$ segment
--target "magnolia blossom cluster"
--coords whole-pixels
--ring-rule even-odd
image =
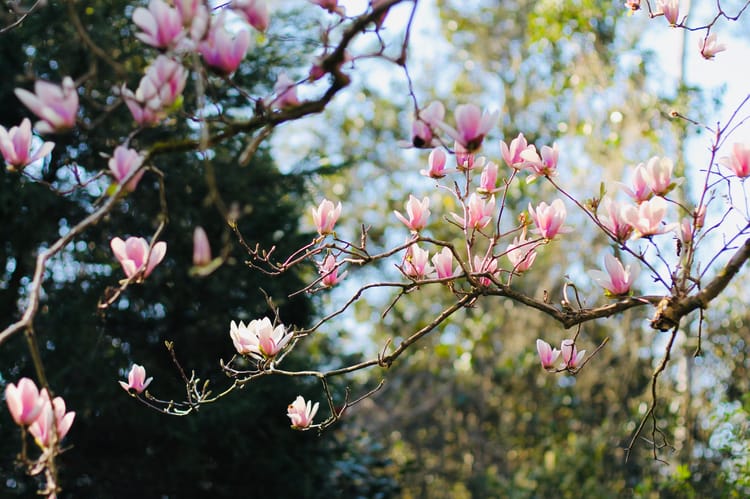
[[[260,31],[265,31],[269,24],[269,12],[264,0],[234,0],[221,6],[214,15],[210,14],[203,2],[196,0],[176,0],[173,6],[162,0],[151,0],[147,8],[136,8],[131,19],[141,30],[136,36],[146,44],[166,51],[147,70],[135,92],[122,86],[122,95],[136,122],[143,126],[153,126],[165,119],[173,108],[179,106],[187,77],[187,73],[179,59],[180,54],[187,52],[198,52],[207,66],[220,75],[229,75],[235,72],[246,56],[251,42],[250,32],[244,27],[229,26],[232,20],[227,13],[227,9],[236,13],[251,26]],[[297,84],[281,71],[274,85],[274,96],[264,102],[269,106],[279,110],[300,104],[297,94]],[[313,80],[323,76],[326,72],[320,62],[310,73]],[[344,12],[335,2],[318,3],[331,12]]]
[[[473,178],[478,179],[478,187],[467,192],[445,186],[457,199],[460,211],[450,213],[453,222],[463,230],[467,241],[474,241],[475,234],[480,234],[489,240],[493,224],[500,212],[496,194],[508,186],[499,186],[500,169],[498,163],[476,154],[498,117],[498,112],[483,111],[474,104],[458,105],[455,110],[455,127],[445,122],[445,107],[435,100],[418,112],[412,126],[412,137],[410,144],[417,147],[430,147],[444,143],[438,134],[443,133],[454,140],[455,169],[447,169],[448,154],[443,146],[433,147],[428,156],[428,167],[419,172],[424,176],[439,180],[451,173],[456,173],[465,177],[467,187]],[[556,199],[550,205],[545,202],[528,206],[529,216],[523,216],[521,220],[530,220],[533,225],[532,232],[540,236],[535,239],[527,239],[526,222],[517,228],[522,233],[511,241],[502,253],[495,254],[491,251],[476,255],[473,242],[468,245],[467,268],[476,278],[475,284],[484,287],[490,286],[501,270],[498,257],[506,255],[512,266],[510,274],[519,274],[529,269],[535,261],[538,247],[551,241],[561,234],[571,231],[564,223],[568,213],[562,199]],[[541,177],[550,178],[558,175],[557,168],[560,151],[558,145],[542,146],[538,151],[535,145],[528,143],[522,133],[509,143],[501,142],[502,158],[514,173],[521,170],[528,171],[527,183]],[[458,278],[454,259],[460,256],[446,246],[431,256],[429,249],[417,243],[408,245],[399,268],[406,277],[413,280]],[[410,194],[403,211],[394,210],[395,217],[412,233],[412,237],[419,237],[430,226],[430,197],[419,198]],[[341,205],[324,199],[312,212],[314,224],[321,237],[333,234],[334,226],[341,213]],[[339,283],[338,268],[334,255],[327,254],[323,261],[318,263],[323,288]],[[490,250],[494,250],[497,242],[493,242]]]
[[[668,205],[664,197],[679,183],[673,179],[673,162],[668,158],[651,157],[648,162],[639,164],[634,168],[632,183],[628,185],[622,185],[622,189],[631,199],[633,203],[623,203],[606,197],[600,201],[596,216],[600,223],[617,242],[623,243],[629,238],[635,238],[648,237],[666,233],[674,229],[676,225],[664,223]]]
[[[39,447],[44,450],[51,448],[65,437],[69,431],[75,418],[75,412],[68,412],[63,397],[56,397],[52,399],[46,389],[39,390],[34,382],[28,378],[22,378],[17,385],[12,383],[8,385],[5,391],[6,402],[12,418],[19,426],[26,427]]]
[[[458,170],[471,170],[475,168],[483,168],[480,178],[479,194],[490,195],[497,191],[498,165],[481,157],[477,158],[473,155],[481,146],[486,135],[497,120],[498,112],[483,112],[474,104],[457,106],[456,113],[457,129],[443,122],[444,107],[436,100],[426,107],[412,124],[412,144],[418,147],[434,147],[438,141],[434,136],[434,130],[443,129],[454,141],[454,150]],[[531,174],[526,178],[529,183],[540,177],[554,177],[558,175],[557,168],[559,149],[556,143],[551,146],[544,145],[538,151],[535,145],[528,143],[521,132],[510,144],[500,143],[503,160],[511,168],[517,170],[526,170]],[[437,179],[445,176],[446,155],[442,148],[436,147],[430,154],[428,161],[429,169],[419,171],[422,175]]]
[[[562,340],[560,349],[553,348],[550,344],[538,338],[536,344],[540,361],[543,368],[549,371],[555,370],[554,364],[560,357],[559,370],[573,370],[579,367],[585,355],[586,350],[578,351],[573,339],[566,339]]]
[[[61,85],[39,80],[34,84],[34,93],[24,89],[16,88],[15,93],[19,100],[41,119],[33,125],[39,133],[46,134],[62,132],[75,126],[79,104],[77,91],[73,80],[69,77],[65,77]],[[35,145],[30,120],[24,118],[19,126],[13,126],[9,130],[0,125],[0,152],[9,171],[21,171],[27,166],[49,155],[54,147],[54,142],[44,142],[39,145]]]
[[[324,238],[330,235],[334,235],[334,228],[337,221],[341,214],[342,206],[339,201],[335,206],[333,202],[327,199],[323,199],[320,204],[316,207],[311,208],[313,222],[320,237]],[[323,288],[329,288],[334,286],[346,277],[347,272],[339,273],[341,263],[337,262],[336,255],[329,253],[317,264],[320,277],[320,283]]]
[[[151,0],[147,8],[140,7],[134,10],[132,20],[141,31],[135,35],[144,43],[165,51],[149,66],[135,91],[122,86],[122,95],[135,121],[142,126],[153,126],[165,119],[173,107],[179,106],[187,77],[187,72],[180,61],[180,54],[187,52],[198,52],[207,66],[223,76],[235,72],[247,54],[251,40],[249,31],[245,28],[229,27],[230,20],[225,8],[219,9],[214,16],[210,13],[205,2],[197,0],[177,0],[171,5],[163,0]],[[235,0],[223,6],[235,12],[250,25],[261,31],[265,31],[269,23],[268,10],[263,0]]]
[[[497,121],[499,116],[499,111],[482,111],[476,104],[466,104],[457,106],[454,112],[455,127],[445,121],[445,109],[442,103],[434,100],[422,110],[417,112],[416,117],[412,125],[410,144],[416,147],[437,147],[441,142],[438,136],[439,131],[445,132],[455,143],[456,151],[463,150],[467,155],[480,149],[487,134]]]
[[[140,7],[134,10],[132,19],[141,31],[136,36],[146,44],[162,49],[173,49],[178,52],[195,50],[196,46],[208,65],[228,73],[233,72],[244,57],[249,44],[249,33],[241,29],[236,37],[231,36],[227,28],[223,12],[212,18],[204,2],[197,0],[175,0],[173,6],[162,0],[151,0],[147,8]],[[235,0],[227,5],[252,26],[260,31],[265,31],[269,23],[268,10],[263,0]]]
[[[398,268],[406,278],[418,282],[434,279],[449,281],[462,277],[481,289],[501,283],[504,275],[513,276],[528,271],[536,260],[539,248],[550,243],[560,235],[572,231],[566,226],[567,210],[563,199],[528,204],[527,212],[520,216],[521,224],[510,232],[514,239],[499,253],[500,237],[494,235],[500,228],[498,201],[518,173],[526,172],[526,183],[542,178],[552,180],[559,175],[558,164],[561,150],[557,143],[538,147],[528,143],[522,132],[508,143],[500,142],[502,161],[510,168],[509,180],[500,181],[498,164],[476,154],[497,116],[493,113],[482,112],[475,104],[456,108],[456,128],[446,125],[443,104],[433,102],[417,114],[412,126],[412,145],[422,147],[441,143],[430,151],[426,167],[420,171],[422,175],[438,181],[453,173],[461,179],[437,186],[451,194],[459,209],[451,213],[450,221],[463,231],[466,246],[458,251],[450,245],[434,241],[428,235],[434,198],[409,195],[402,211],[394,210],[394,216],[411,233]],[[679,227],[678,234],[683,243],[688,244],[703,224],[705,206],[698,207],[681,224],[665,223],[669,202],[666,197],[681,181],[674,178],[674,164],[670,158],[654,156],[634,167],[631,183],[621,188],[631,201],[621,201],[607,196],[592,203],[592,215],[609,236],[625,249],[629,239],[647,238],[671,232]],[[339,282],[338,263],[332,251],[342,250],[323,238],[332,234],[342,210],[341,205],[324,199],[311,213],[320,238],[315,241],[326,256],[318,265],[322,287],[329,287]],[[637,264],[627,264],[609,253],[604,258],[603,270],[590,270],[591,279],[602,287],[606,296],[618,299],[632,294],[640,269]],[[549,370],[561,355],[561,369],[574,370],[580,367],[585,351],[578,352],[573,340],[563,340],[558,351],[541,340],[537,344],[543,365]],[[718,162],[743,179],[750,173],[750,148],[736,143],[731,154]],[[454,139],[454,151],[448,150],[438,135],[442,131]],[[456,167],[448,169],[448,155],[453,152]],[[503,269],[500,259],[504,255],[512,265]],[[431,245],[440,249],[431,255]]]

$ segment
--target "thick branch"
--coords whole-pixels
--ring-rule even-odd
[[[660,305],[651,323],[653,328],[666,331],[676,326],[682,317],[699,308],[703,309],[707,308],[708,304],[720,294],[739,271],[750,256],[750,239],[747,239],[743,245],[736,251],[727,264],[706,286],[694,295],[677,298],[665,299]]]
[[[595,308],[581,309],[575,310],[571,308],[565,308],[561,309],[549,303],[535,299],[520,292],[514,290],[508,286],[501,286],[497,289],[488,289],[483,293],[487,295],[503,296],[542,312],[559,322],[567,329],[576,325],[597,319],[611,316],[632,308],[649,304],[656,304],[663,298],[655,296],[629,297],[613,303]]]

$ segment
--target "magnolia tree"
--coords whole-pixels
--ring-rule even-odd
[[[563,329],[575,329],[557,348],[545,338],[529,339],[529,349],[536,347],[542,368],[553,374],[573,375],[592,363],[607,341],[592,345],[579,335],[583,324],[641,306],[653,309],[651,327],[669,334],[664,354],[653,373],[649,408],[632,437],[630,448],[644,432],[649,432],[656,458],[660,440],[658,380],[669,362],[684,319],[693,313],[701,315],[739,273],[750,254],[750,211],[744,181],[750,174],[750,146],[732,134],[748,117],[746,97],[728,117],[706,126],[690,117],[690,110],[674,112],[673,117],[710,133],[711,145],[701,164],[701,178],[691,182],[691,197],[669,157],[644,157],[619,184],[603,185],[580,198],[570,192],[568,172],[558,170],[558,158],[568,152],[557,144],[529,144],[524,136],[534,130],[519,130],[515,139],[500,141],[501,158],[481,156],[483,143],[501,140],[493,134],[500,112],[468,102],[449,110],[440,102],[426,102],[412,90],[413,116],[410,139],[393,147],[413,147],[424,151],[418,164],[411,165],[439,195],[421,199],[411,194],[400,211],[382,214],[403,232],[403,242],[381,251],[371,251],[367,225],[348,237],[336,231],[336,223],[351,212],[337,200],[323,199],[309,210],[318,235],[294,253],[280,256],[274,247],[262,247],[240,232],[232,209],[223,212],[224,219],[248,254],[248,271],[276,276],[300,266],[313,264],[319,274],[297,293],[325,293],[347,278],[347,270],[387,262],[399,270],[400,279],[365,283],[308,328],[286,322],[268,297],[271,314],[245,322],[226,317],[227,342],[237,351],[233,358],[216,362],[229,383],[216,389],[201,381],[208,373],[187,375],[168,346],[187,389],[184,400],[159,394],[159,383],[147,375],[149,367],[133,364],[121,388],[144,405],[168,415],[187,415],[264,376],[310,377],[321,383],[318,401],[297,397],[286,409],[292,429],[321,431],[339,421],[347,409],[380,389],[335,393],[329,380],[362,370],[387,368],[458,311],[486,299],[509,298],[557,321]],[[189,150],[207,154],[215,145],[241,136],[247,144],[238,161],[245,164],[280,125],[320,112],[349,85],[358,60],[378,58],[398,69],[412,89],[407,55],[418,0],[374,0],[363,12],[350,13],[336,0],[312,0],[299,8],[325,10],[325,23],[319,36],[322,48],[305,79],[296,82],[280,71],[271,96],[236,86],[232,76],[250,51],[251,30],[265,31],[273,20],[263,0],[235,0],[219,4],[199,0],[153,0],[132,10],[131,20],[152,59],[135,90],[123,85],[112,90],[111,99],[125,104],[132,116],[132,131],[109,152],[108,170],[90,181],[110,182],[105,198],[63,235],[39,251],[19,320],[0,330],[0,346],[25,336],[38,379],[20,378],[6,387],[5,396],[10,414],[22,433],[20,460],[30,474],[44,476],[43,493],[53,497],[61,489],[55,464],[76,415],[49,384],[34,328],[51,260],[73,240],[85,239],[87,229],[100,222],[137,187],[146,170],[156,171],[161,155]],[[293,349],[305,348],[306,339],[328,328],[371,289],[392,290],[392,301],[381,313],[387,315],[395,303],[432,286],[451,297],[450,305],[395,343],[388,340],[370,360],[328,369],[285,370],[284,359]],[[79,99],[85,97],[85,75],[56,82],[36,81],[33,91],[18,87],[16,98],[39,120],[32,126],[28,117],[8,130],[0,126],[0,148],[8,171],[34,179],[26,168],[48,156],[56,143],[42,139],[64,133],[80,124]],[[566,219],[571,209],[583,214],[591,229],[602,233],[612,246],[599,269],[590,269],[590,278],[601,287],[601,301],[589,307],[571,278],[561,275],[563,296],[536,296],[520,292],[514,283],[534,276],[534,262],[541,252],[554,252],[559,239],[579,237]],[[155,233],[114,237],[110,243],[112,260],[120,263],[124,277],[105,292],[98,306],[104,313],[134,285],[146,284],[169,249],[159,238],[167,218],[154,214],[161,221]],[[622,14],[643,10],[642,22],[664,23],[664,29],[683,29],[703,33],[697,50],[708,60],[727,49],[716,37],[730,22],[740,20],[748,5],[729,13],[718,4],[709,24],[694,26],[681,14],[678,0],[627,1]],[[225,263],[226,255],[214,256],[205,230],[195,226],[192,275],[210,279],[212,272]],[[247,100],[243,113],[224,110],[219,120],[208,111],[212,87],[231,86]],[[532,182],[548,182],[557,194],[547,199],[528,199],[527,211],[513,213],[506,203],[509,194]],[[156,142],[143,132],[150,127],[168,125],[176,119],[189,121],[198,132],[195,137]],[[395,48],[381,36],[388,15],[404,16],[405,27]],[[44,5],[38,2],[4,30],[16,29]],[[429,232],[438,225],[452,238],[436,239]],[[182,97],[187,85],[194,86],[196,98],[190,102]],[[638,293],[639,281],[650,294]],[[38,450],[27,447],[32,438]]]

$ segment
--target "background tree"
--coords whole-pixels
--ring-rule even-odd
[[[202,153],[188,152],[157,156],[136,189],[102,223],[90,228],[54,259],[44,288],[43,309],[34,324],[52,386],[77,416],[60,463],[65,497],[200,497],[275,496],[331,497],[330,490],[339,490],[342,498],[393,491],[393,481],[377,479],[378,453],[333,431],[321,436],[291,432],[283,409],[300,393],[309,396],[310,383],[267,378],[230,397],[225,405],[184,418],[171,418],[147,409],[128,397],[117,384],[132,363],[145,364],[159,392],[181,400],[185,386],[164,342],[174,342],[175,354],[187,373],[207,373],[218,388],[228,384],[218,368],[219,359],[229,360],[233,353],[229,332],[229,320],[249,320],[271,313],[263,293],[273,297],[282,320],[303,326],[311,319],[312,303],[306,296],[283,299],[304,284],[298,272],[271,281],[244,268],[244,254],[223,218],[232,210],[239,230],[264,245],[278,244],[280,251],[291,251],[310,237],[298,227],[307,200],[304,175],[280,173],[266,146],[244,167],[237,160],[246,144],[236,138]],[[35,11],[22,25],[1,35],[0,48],[5,77],[0,84],[1,124],[10,129],[28,114],[12,92],[15,87],[28,87],[36,77],[59,82],[66,74],[84,82],[81,104],[87,121],[70,133],[58,136],[52,157],[20,174],[3,169],[0,173],[3,226],[0,233],[3,275],[0,302],[6,323],[19,319],[38,252],[104,201],[110,178],[100,176],[113,150],[133,128],[130,112],[111,92],[125,83],[134,88],[133,78],[158,54],[134,38],[133,3],[102,1],[80,6],[70,2],[53,2]],[[124,276],[108,245],[112,237],[151,236],[161,222],[169,220],[159,238],[169,244],[166,258],[141,286],[130,286],[110,308],[97,311],[97,304]],[[253,52],[233,80],[237,85],[270,87],[282,64],[299,64],[293,58],[280,56],[286,45],[292,54],[304,52],[296,39],[284,41],[285,34],[271,29],[267,35],[256,35],[255,43],[268,49]],[[20,439],[7,411],[0,415],[2,495],[35,497],[38,484],[15,465]],[[0,348],[0,373],[4,384],[34,374],[23,334]],[[208,278],[191,275],[193,229],[203,225],[215,252],[227,260]],[[199,137],[199,130],[178,118],[133,137],[132,146]],[[322,338],[303,360],[327,362],[341,354],[335,344]],[[246,105],[242,96],[229,87],[210,97],[228,106]],[[196,86],[190,83],[184,102],[196,101]],[[289,364],[303,366],[295,357]]]

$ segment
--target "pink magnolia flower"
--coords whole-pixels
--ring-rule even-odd
[[[597,213],[598,221],[614,235],[618,242],[624,242],[629,238],[633,230],[632,226],[624,219],[623,212],[625,205],[617,201],[610,200],[609,198],[605,198],[601,203],[600,208],[605,213]]]
[[[536,344],[537,349],[540,360],[543,368],[547,370],[552,370],[554,362],[556,361],[561,351],[555,348],[553,349],[550,344],[546,342],[541,339],[537,339]]]
[[[633,188],[631,189],[623,185],[623,189],[627,195],[631,197],[636,203],[641,203],[651,198],[653,194],[649,186],[649,176],[643,163],[639,163],[634,169],[633,182]]]
[[[416,279],[426,278],[429,274],[433,273],[435,269],[429,265],[429,252],[420,248],[417,244],[412,244],[407,250],[403,264],[403,270],[406,276]]]
[[[444,247],[441,251],[433,256],[431,260],[437,272],[437,277],[440,279],[454,277],[453,260],[453,255],[448,247]]]
[[[329,253],[319,266],[318,273],[322,276],[321,285],[324,287],[332,287],[338,283],[346,276],[347,272],[345,272],[340,275],[338,273],[338,265],[335,256]]]
[[[475,165],[475,155],[467,150],[466,148],[457,141],[454,141],[454,151],[456,159],[457,167],[460,170],[472,170]]]
[[[140,275],[140,279],[145,279],[162,260],[166,253],[167,246],[166,242],[161,241],[154,244],[153,248],[149,248],[149,245],[145,238],[137,237],[130,237],[125,241],[118,237],[111,239],[110,245],[115,256],[121,264],[126,276],[129,278]]]
[[[297,95],[295,82],[290,79],[285,72],[281,72],[278,76],[274,88],[274,92],[277,96],[270,101],[274,108],[281,109],[298,105],[300,104],[300,102]]]
[[[317,401],[313,406],[310,400],[306,402],[302,396],[298,396],[287,408],[287,416],[291,419],[292,427],[297,429],[308,428],[312,423],[313,419],[317,412],[320,404]]]
[[[450,213],[453,217],[463,228],[468,229],[468,228],[481,229],[487,226],[493,219],[495,208],[495,199],[494,194],[489,200],[485,200],[475,193],[472,193],[464,207],[464,217],[461,217],[454,213]]]
[[[721,52],[726,50],[726,45],[718,43],[716,34],[713,33],[698,41],[698,46],[701,54],[705,59],[709,60],[714,58],[717,53]]]
[[[409,218],[408,219],[398,212],[394,210],[394,213],[398,219],[408,227],[412,232],[417,233],[427,225],[428,218],[430,214],[429,205],[429,198],[425,196],[421,202],[411,194],[409,200],[406,204],[406,210]]]
[[[11,383],[6,387],[5,396],[9,411],[16,424],[23,426],[27,426],[36,420],[45,402],[33,380],[24,377],[20,379],[17,385]]]
[[[693,211],[692,215],[684,218],[675,230],[683,243],[688,244],[692,242],[695,234],[703,228],[705,221],[706,209],[706,205],[702,205]]]
[[[205,230],[200,226],[196,226],[193,235],[193,265],[200,267],[207,266],[212,262],[212,258],[210,244]]]
[[[606,294],[613,297],[627,295],[630,291],[633,284],[639,273],[640,268],[636,266],[631,269],[631,266],[624,267],[618,259],[608,253],[605,257],[605,266],[606,272],[595,270],[589,271],[589,275],[593,278],[595,282],[606,290]]]
[[[514,238],[512,244],[509,244],[506,251],[506,255],[513,266],[513,271],[521,273],[529,269],[533,264],[537,255],[534,244],[527,241],[525,234],[520,237]]]
[[[56,397],[50,401],[47,390],[43,389],[40,396],[45,399],[42,408],[37,418],[29,427],[29,432],[34,436],[37,443],[41,448],[46,449],[51,447],[54,441],[59,442],[66,436],[70,429],[75,418],[75,412],[66,412],[66,406],[62,397]]]
[[[136,37],[145,43],[157,48],[167,48],[175,44],[183,35],[183,19],[179,11],[162,0],[150,0],[148,9],[141,7],[136,8],[133,13],[132,18],[133,22],[140,28],[142,32],[136,34]]]
[[[517,137],[511,141],[509,146],[503,141],[500,142],[502,156],[506,164],[513,169],[520,170],[525,166],[526,162],[523,158],[522,154],[525,150],[530,149],[536,150],[534,146],[529,146],[523,134],[519,133]]]
[[[176,103],[181,96],[184,89],[188,74],[183,65],[167,56],[161,55],[147,68],[145,75],[145,81],[140,81],[144,88],[144,95],[158,100],[159,105],[163,108],[169,107]]]
[[[487,195],[492,194],[498,191],[497,185],[498,165],[492,161],[488,161],[485,166],[481,174],[480,181],[480,185],[477,192],[483,195]]]
[[[317,5],[326,10],[330,13],[335,13],[341,15],[341,16],[345,15],[345,8],[338,5],[338,0],[308,0],[313,4]]]
[[[677,234],[681,241],[686,245],[691,243],[693,239],[693,219],[689,217],[684,217],[678,227]]]
[[[42,120],[35,123],[35,128],[42,134],[58,132],[71,128],[75,125],[79,102],[74,82],[70,77],[64,77],[61,86],[49,82],[37,80],[34,87],[35,93],[19,88],[15,89],[15,93],[18,99],[36,115]]]
[[[429,169],[425,170],[425,169],[420,170],[421,175],[437,179],[445,177],[446,173],[445,174],[446,154],[441,148],[435,148],[429,153],[428,161]]]
[[[340,202],[335,206],[330,200],[324,199],[317,208],[312,208],[312,214],[315,225],[319,234],[322,236],[333,233],[335,224],[339,217],[342,209],[342,206]]]
[[[549,205],[542,201],[535,210],[529,203],[529,211],[532,218],[537,227],[535,231],[545,238],[549,240],[553,239],[559,233],[565,233],[571,231],[563,226],[567,213],[562,200],[556,199]]]
[[[188,75],[185,69],[181,64],[167,56],[161,54],[147,69],[135,93],[123,87],[122,94],[124,100],[136,122],[142,125],[154,125],[166,118],[171,107],[178,103],[184,89]]]
[[[531,169],[532,173],[527,179],[527,183],[533,182],[536,178],[544,176],[549,177],[558,176],[557,167],[559,152],[557,144],[553,142],[553,147],[545,146],[541,147],[541,156],[538,154],[534,145],[530,145],[520,152],[520,157],[525,161],[525,165]]]
[[[562,367],[568,369],[575,369],[580,363],[585,355],[585,350],[578,352],[574,342],[572,339],[564,339],[561,344],[561,359],[563,364]]]
[[[123,145],[119,145],[115,150],[113,155],[110,159],[108,163],[109,168],[118,183],[122,183],[129,175],[139,169],[144,159],[136,150],[130,149]],[[131,178],[125,186],[125,190],[131,192],[135,190],[140,180],[145,172],[142,168]]]
[[[252,26],[259,31],[264,32],[268,28],[270,20],[268,9],[265,0],[233,0],[230,5],[233,10],[237,11],[244,16],[245,20]]]
[[[733,143],[731,155],[722,157],[718,161],[721,165],[730,169],[739,178],[744,179],[750,176],[750,146],[740,143]]]
[[[456,129],[443,124],[443,128],[445,128],[447,133],[470,152],[478,150],[481,146],[485,136],[495,123],[499,116],[499,110],[491,113],[485,112],[483,114],[479,107],[473,104],[458,105],[454,112],[457,126]]]
[[[497,259],[490,255],[484,258],[481,258],[477,255],[475,255],[473,260],[475,273],[496,275],[498,268]],[[478,280],[480,285],[487,288],[493,284],[492,280],[488,277],[479,277]]]
[[[19,171],[28,165],[46,156],[51,152],[55,145],[53,142],[45,142],[32,153],[32,142],[33,136],[31,132],[31,124],[29,118],[24,118],[19,126],[15,126],[7,130],[2,126],[0,126],[0,151],[9,169]]]
[[[706,205],[701,205],[693,212],[693,216],[695,220],[695,226],[697,230],[703,227],[705,223],[706,209]]]
[[[293,337],[293,333],[289,331],[281,324],[274,328],[270,320],[266,316],[263,319],[253,320],[246,325],[241,321],[238,326],[234,321],[231,321],[230,328],[230,336],[238,353],[242,355],[250,355],[261,360],[271,358],[277,355],[283,348]]]
[[[155,125],[167,117],[167,112],[161,106],[158,100],[156,106],[146,104],[145,102],[139,101],[137,91],[135,94],[123,86],[121,90],[123,98],[135,122],[143,126],[150,126]],[[155,103],[152,100],[151,104]]]
[[[128,382],[119,381],[120,386],[127,391],[133,390],[135,393],[140,394],[146,389],[153,379],[152,377],[146,378],[146,371],[144,367],[134,363],[128,374]]]
[[[233,321],[230,322],[230,337],[237,352],[241,355],[252,355],[262,359],[262,356],[259,351],[257,334],[241,321],[237,324]],[[249,324],[252,325],[254,321]]]
[[[634,236],[635,238],[661,234],[670,229],[661,224],[667,209],[667,203],[662,197],[655,197],[650,200],[642,202],[639,206],[628,206],[623,209],[623,218],[634,228]]]
[[[667,158],[661,158],[654,156],[645,164],[645,180],[651,192],[658,196],[663,196],[669,192],[674,186],[672,182],[673,163],[671,159]]]
[[[679,12],[679,0],[657,0],[656,7],[657,5],[657,13],[660,12],[664,15],[666,20],[668,21],[671,26],[675,26],[678,22]]]
[[[445,111],[443,104],[438,101],[433,101],[425,108],[418,113],[418,116],[412,124],[412,144],[416,147],[431,147],[433,144],[433,133],[444,119]]]
[[[219,15],[214,21],[205,40],[200,43],[199,48],[200,53],[207,64],[219,72],[226,75],[233,73],[245,57],[250,44],[250,33],[245,29],[241,29],[233,35],[226,30],[225,26],[224,15]]]

